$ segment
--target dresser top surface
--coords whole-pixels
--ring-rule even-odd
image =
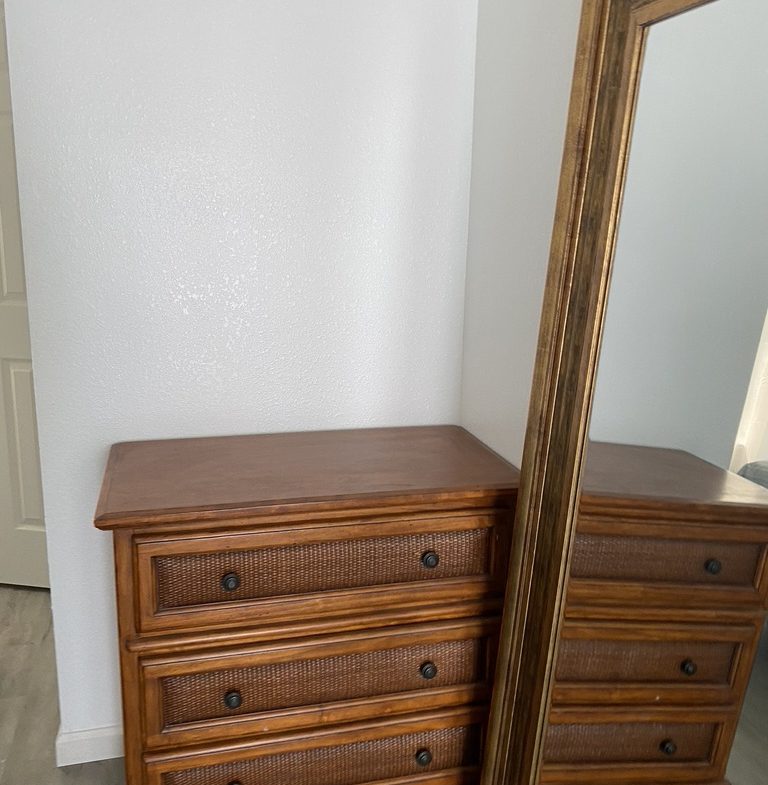
[[[590,442],[587,448],[585,469],[582,484],[582,503],[602,504],[612,499],[625,499],[653,503],[671,503],[694,506],[737,507],[754,510],[768,519],[768,489],[681,450],[595,442]]]
[[[346,500],[394,499],[401,497],[512,490],[518,488],[518,470],[457,425],[306,432],[129,442],[112,445],[94,523],[101,528],[112,528],[158,517],[230,510],[257,512],[287,506]]]

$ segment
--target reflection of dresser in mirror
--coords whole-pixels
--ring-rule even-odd
[[[722,783],[739,714],[764,619],[768,576],[768,490],[682,451],[594,442],[589,445],[579,513],[544,756],[543,783],[650,782]]]

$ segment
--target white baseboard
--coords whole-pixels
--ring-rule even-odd
[[[117,725],[78,731],[66,731],[59,730],[55,741],[56,762],[59,767],[120,757],[123,755],[123,743],[122,728]]]

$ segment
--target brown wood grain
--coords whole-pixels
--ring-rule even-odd
[[[457,705],[484,703],[490,696],[490,668],[494,646],[491,640],[498,631],[498,619],[473,619],[392,629],[364,631],[297,641],[276,641],[254,648],[198,652],[184,657],[153,658],[142,662],[148,747],[180,745],[229,738],[233,735],[257,735],[306,727],[316,727]],[[308,662],[315,679],[322,677],[328,696],[321,704],[314,705],[308,697],[295,704],[230,715],[217,695],[217,718],[170,724],[164,720],[163,680],[175,677],[205,676],[226,670],[258,668],[265,672],[256,683],[230,676],[229,688],[236,688],[244,695],[261,695],[267,688],[284,695],[289,688],[302,694],[311,687],[300,684],[266,683],[268,666],[294,665],[299,662]],[[389,652],[397,655],[390,662],[391,674],[358,672],[365,664],[365,654]],[[439,647],[448,642],[466,642],[472,646],[472,660],[463,663],[439,656]],[[407,681],[413,687],[412,691],[399,693],[396,689],[369,695],[365,685],[370,677],[392,683]],[[420,677],[419,668],[423,661],[434,661],[438,668],[437,676],[430,681]],[[445,683],[445,676],[457,668],[472,675],[469,680]],[[409,647],[425,650],[420,658],[407,660]],[[201,688],[195,686],[195,696],[190,696],[192,705],[202,703]],[[353,684],[357,691],[353,697],[342,698]],[[334,701],[329,695],[336,688],[340,697]],[[344,678],[339,680],[338,668],[346,669]],[[336,658],[335,672],[330,658]]]
[[[479,767],[464,767],[427,773],[422,775],[400,777],[392,779],[381,780],[366,785],[476,785],[479,775]],[[148,785],[163,785],[162,775],[158,771],[150,770],[149,774]],[[714,785],[731,785],[728,783],[718,783]],[[231,785],[227,781],[223,785]]]
[[[591,706],[587,707],[556,707],[551,710],[547,745],[549,750],[546,754],[553,762],[543,762],[541,782],[594,782],[599,783],[720,781],[724,774],[730,735],[735,727],[738,715],[736,707],[671,707]],[[563,733],[576,735],[583,742],[584,760],[557,760],[558,756],[552,754],[553,739],[561,739]],[[680,760],[676,761],[660,753],[657,759],[658,744],[668,738],[674,741],[677,736],[682,739]],[[685,747],[688,743],[695,752],[690,758],[685,755]]]
[[[704,4],[709,0],[584,0],[560,181],[535,368],[497,672],[482,779],[483,785],[537,785],[560,628],[563,616],[591,403],[644,48],[649,25]]]
[[[724,775],[764,616],[767,583],[768,521],[761,489],[742,485],[739,478],[681,452],[619,445],[597,445],[597,471],[592,472],[589,496],[583,496],[575,534],[561,642],[574,635],[593,641],[615,637],[619,621],[641,620],[648,634],[661,642],[676,641],[686,646],[697,641],[730,638],[736,645],[730,657],[722,650],[718,656],[730,658],[730,672],[724,684],[722,662],[719,671],[721,683],[677,684],[669,682],[641,685],[615,679],[589,684],[571,680],[555,682],[550,722],[561,722],[566,704],[588,706],[597,723],[626,710],[619,707],[634,703],[646,714],[653,707],[680,705],[691,718],[697,716],[696,705],[713,712],[719,703],[732,717],[718,723],[706,772],[659,763],[587,765],[544,764],[540,782],[636,782],[720,780]],[[646,646],[646,661],[637,670],[654,672],[654,652]],[[711,575],[704,566],[712,557],[720,560],[720,571]],[[707,662],[706,649],[699,649],[705,669],[718,670],[717,661]],[[627,733],[606,733],[618,743]],[[559,654],[568,656],[568,643],[560,643]],[[628,625],[621,634],[629,635],[634,625]],[[637,489],[631,488],[631,476],[637,478]],[[673,662],[665,670],[669,675],[675,669]],[[654,456],[658,456],[660,469],[654,468]],[[682,655],[676,644],[669,651]]]
[[[567,765],[548,764],[543,767],[540,779],[542,785],[637,785],[729,785],[710,763],[685,762],[665,764],[644,764],[632,763],[608,765],[604,764],[575,764]]]
[[[506,549],[492,547],[496,537],[506,541],[506,535],[499,530],[509,527],[510,518],[503,512],[495,515],[462,515],[434,518],[421,517],[386,519],[355,520],[332,527],[307,526],[302,520],[285,522],[283,526],[244,534],[223,534],[210,538],[177,534],[174,538],[146,540],[139,536],[136,547],[137,579],[141,589],[139,599],[140,627],[142,631],[184,629],[199,626],[242,626],[244,613],[253,613],[253,625],[279,621],[347,614],[378,608],[387,609],[449,601],[480,599],[501,594],[506,566]],[[277,592],[278,596],[244,597],[232,601],[225,592],[218,592],[218,572],[212,578],[213,594],[221,594],[207,604],[189,603],[175,607],[162,607],[157,595],[156,558],[199,554],[203,560],[206,555],[244,550],[258,560],[261,551],[274,553],[276,548],[300,549],[302,545],[317,545],[319,549],[298,560],[307,568],[332,569],[329,563],[308,564],[323,556],[323,543],[333,547],[346,541],[367,540],[375,536],[380,562],[406,565],[418,573],[423,582],[404,581],[396,576],[394,568],[385,585],[375,585],[372,579],[352,588],[317,587],[315,591]],[[450,553],[442,552],[441,564],[434,570],[425,570],[419,562],[422,546],[412,553],[400,551],[408,536],[417,533],[425,551],[435,541],[430,534],[451,538],[461,532],[491,530],[488,553],[480,570],[462,567],[461,556],[457,564],[451,564]],[[366,565],[349,564],[345,572],[361,569],[365,573]],[[192,579],[183,569],[177,572],[181,583]],[[405,535],[388,547],[386,538]],[[286,575],[281,580],[297,580],[299,576]],[[440,573],[444,569],[452,569],[447,578]]]
[[[352,743],[445,728],[454,728],[484,722],[486,711],[481,707],[460,707],[413,714],[395,718],[382,718],[376,721],[354,723],[341,727],[332,726],[306,731],[276,734],[255,739],[246,737],[223,744],[202,745],[182,750],[149,752],[144,756],[150,770],[161,771],[181,770],[192,766],[214,765],[244,758],[266,756],[312,748],[335,747],[347,743]]]
[[[706,764],[687,763],[682,767],[674,764],[663,767],[648,767],[644,770],[636,765],[615,766],[609,769],[580,766],[547,766],[543,769],[540,782],[544,785],[620,785],[627,783],[634,785],[673,785],[677,783],[688,785],[732,785],[729,781],[718,778],[713,779],[712,768]]]
[[[731,705],[738,704],[746,688],[760,634],[762,618],[756,615],[748,625],[690,623],[678,609],[678,620],[671,609],[666,609],[663,622],[599,621],[567,618],[563,625],[552,701],[555,706],[568,704]],[[686,675],[680,665],[691,659],[698,669],[694,675]]]
[[[268,623],[257,627],[249,626],[197,629],[186,631],[162,630],[127,639],[125,643],[127,649],[142,656],[160,654],[202,651],[228,646],[242,646],[277,640],[288,640],[312,636],[424,623],[435,621],[465,619],[483,616],[497,616],[501,610],[500,597],[475,601],[444,602],[404,608],[368,609],[351,617],[305,618],[299,620]]]
[[[358,507],[377,499],[381,505],[417,495],[460,497],[468,492],[516,489],[519,472],[458,425],[348,430],[216,437],[120,443],[112,448],[95,516],[96,525],[101,528],[136,525],[136,521],[188,514],[238,510],[240,514],[275,511],[309,504],[350,502]]]
[[[698,586],[670,587],[663,585],[655,585],[639,582],[619,582],[595,581],[573,578],[569,583],[567,598],[569,603],[611,606],[618,606],[624,609],[631,605],[640,605],[649,608],[653,606],[666,609],[667,615],[670,608],[691,607],[706,608],[719,605],[751,606],[756,611],[762,607],[762,595],[753,589],[733,587],[714,587]]]
[[[668,622],[672,620],[682,620],[686,622],[712,624],[716,626],[722,624],[743,624],[762,623],[763,615],[755,610],[754,606],[738,607],[719,605],[711,605],[707,607],[686,606],[682,609],[665,606],[656,607],[644,605],[620,605],[596,604],[590,601],[583,603],[576,603],[569,600],[564,613],[564,620],[596,620],[613,621]]]
[[[765,526],[768,519],[768,489],[681,450],[590,441],[587,446],[580,504],[580,512],[603,510],[614,505],[617,497],[625,507],[634,504],[636,509],[642,509],[644,505],[686,513],[692,519],[700,509],[711,517],[716,515],[720,524],[732,520],[731,513],[740,521],[752,520]]]
[[[115,446],[107,467],[96,524],[114,530],[127,785],[160,785],[166,773],[264,755],[282,755],[337,744],[360,743],[409,732],[483,724],[486,717],[518,479],[517,470],[458,427],[428,427],[147,442]],[[471,785],[479,775],[475,767],[421,773],[412,761],[415,751],[407,753],[410,776],[391,781],[407,785]],[[220,712],[220,681],[236,677],[249,700],[241,717]],[[442,676],[424,690],[413,655],[443,651]],[[350,668],[364,654],[383,665],[392,678]],[[323,662],[336,673],[337,696],[317,673]],[[220,581],[232,569],[238,570],[239,585],[228,591]],[[167,701],[174,701],[177,722],[165,722]],[[283,703],[289,685],[276,682],[292,673],[292,700]],[[427,566],[422,559],[428,550],[439,554],[439,564]],[[306,677],[307,694],[323,697],[303,700],[298,681]],[[374,772],[391,770],[373,761],[359,769]],[[250,679],[260,680],[258,699]],[[263,700],[269,685],[274,702]],[[169,679],[183,680],[169,691]],[[477,740],[472,755],[479,764]]]
[[[125,646],[125,642],[136,635],[136,617],[134,603],[136,588],[134,576],[133,550],[130,532],[115,532],[113,537],[116,578],[118,631],[120,639],[119,654],[120,658],[123,728],[123,739],[126,785],[142,785],[144,778],[142,752],[144,743],[143,732],[143,710],[138,656]]]

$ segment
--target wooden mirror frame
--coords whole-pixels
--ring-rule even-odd
[[[614,251],[643,55],[648,31],[653,24],[714,0],[584,0],[549,264],[545,290],[522,467],[521,482],[481,785],[537,785],[573,539],[583,460]]]

